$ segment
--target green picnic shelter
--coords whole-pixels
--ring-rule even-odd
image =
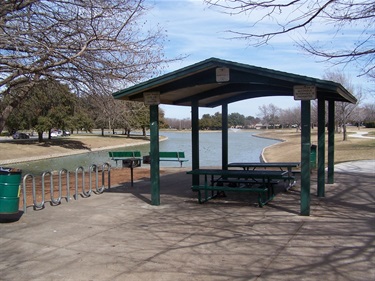
[[[306,216],[310,215],[310,188],[311,176],[310,172],[311,134],[311,101],[317,99],[318,105],[318,115],[317,196],[325,197],[325,183],[334,184],[334,142],[335,120],[335,101],[341,102],[356,103],[356,98],[339,83],[254,66],[215,58],[205,60],[149,80],[116,92],[112,95],[116,99],[145,102],[150,108],[150,115],[151,201],[151,205],[160,205],[160,179],[159,152],[159,104],[165,104],[191,107],[192,135],[192,169],[199,169],[199,107],[206,107],[213,108],[221,105],[222,119],[222,169],[227,169],[228,161],[228,125],[228,104],[253,98],[276,96],[288,96],[301,101],[301,184],[300,214]],[[325,165],[326,153],[325,149],[326,125],[328,129],[328,168],[326,177]],[[192,175],[192,185],[199,185],[199,176]],[[326,120],[326,103],[328,110],[328,120]]]

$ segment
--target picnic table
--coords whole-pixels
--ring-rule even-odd
[[[274,190],[274,180],[281,179],[287,174],[287,171],[275,170],[233,170],[211,169],[197,169],[187,172],[188,174],[204,176],[204,185],[193,185],[191,190],[198,191],[198,200],[200,204],[218,196],[220,192],[230,191],[239,192],[254,192],[258,194],[258,203],[261,208],[263,206],[273,199],[275,195]],[[204,197],[202,198],[202,193],[203,191]],[[228,184],[227,186],[223,184]]]
[[[228,164],[228,168],[241,168],[244,170],[256,170],[260,168],[266,169],[268,168],[281,169],[279,170],[284,171],[286,170],[288,172],[284,177],[285,187],[287,191],[290,188],[295,185],[296,181],[295,180],[295,169],[293,172],[293,168],[297,168],[300,166],[300,162],[245,162],[233,162],[235,163],[230,163]]]

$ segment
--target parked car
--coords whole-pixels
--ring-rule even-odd
[[[56,131],[51,131],[51,135],[50,133],[51,137],[57,137],[58,136],[58,132]]]
[[[70,136],[70,132],[65,130],[63,130],[57,129],[59,130],[55,130],[51,131],[51,136],[54,137],[66,136]]]
[[[24,133],[17,132],[15,133],[14,133],[12,137],[14,138],[12,139],[29,139],[29,135],[28,135]]]

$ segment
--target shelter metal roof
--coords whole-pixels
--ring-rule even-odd
[[[253,98],[273,96],[294,96],[293,87],[297,85],[303,85],[316,86],[317,92],[317,98],[354,103],[358,102],[355,97],[339,83],[274,70],[213,58],[208,59],[138,84],[122,90],[118,91],[113,94],[114,98],[133,101],[144,101],[143,92],[160,92],[160,104],[191,106],[193,100],[198,100],[199,107],[215,107],[220,105]]]

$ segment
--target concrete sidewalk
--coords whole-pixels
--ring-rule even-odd
[[[229,194],[224,198],[215,199],[201,205],[197,203],[196,194],[190,190],[191,178],[185,173],[186,169],[177,169],[172,174],[161,176],[161,206],[150,206],[150,182],[137,182],[133,188],[127,184],[112,191],[52,207],[39,211],[28,210],[17,222],[0,224],[0,280],[200,280],[350,280],[361,281],[375,280],[375,202],[374,173],[335,173],[336,184],[326,186],[326,198],[316,198],[316,185],[312,183],[311,196],[311,217],[299,216],[299,186],[294,187],[288,192],[280,190],[275,199],[263,208],[256,207],[256,198]]]

